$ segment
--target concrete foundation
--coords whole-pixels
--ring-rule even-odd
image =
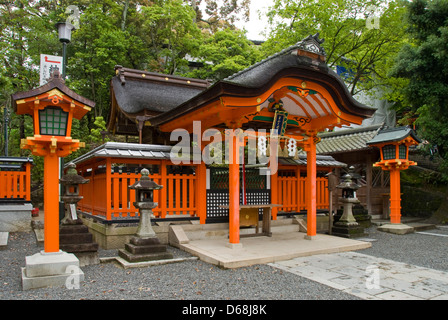
[[[65,286],[69,289],[73,289],[76,288],[80,281],[84,281],[84,274],[79,267],[79,260],[75,255],[61,251],[54,253],[47,253],[42,251],[31,256],[27,256],[25,260],[26,265],[22,270],[22,290],[28,290],[38,288],[53,286]]]
[[[415,230],[413,227],[403,224],[385,224],[378,227],[377,230],[391,233],[401,235],[415,232]]]
[[[32,204],[28,203],[22,204],[4,204],[0,205],[0,232],[27,232],[31,231],[31,210],[33,209]]]
[[[83,223],[89,228],[89,232],[93,235],[93,241],[97,243],[102,249],[110,250],[111,249],[120,249],[125,247],[125,244],[130,242],[131,238],[134,237],[137,232],[138,226],[138,220],[134,223],[103,223],[83,214],[78,212],[78,217],[82,219]],[[158,222],[157,224],[152,226],[157,236],[162,244],[168,244],[168,235],[170,222]]]

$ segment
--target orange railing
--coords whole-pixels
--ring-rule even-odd
[[[13,169],[0,169],[0,199],[16,200],[19,199],[29,201],[31,200],[31,162],[27,162]]]
[[[115,172],[111,166],[107,165],[102,168],[91,168],[87,171],[81,167],[81,175],[90,180],[87,184],[80,185],[80,194],[84,197],[78,204],[78,210],[97,216],[101,216],[109,220],[116,218],[125,218],[138,217],[139,213],[137,208],[132,204],[135,200],[135,191],[127,188],[142,177],[139,172]],[[205,222],[205,199],[201,199],[201,195],[205,194],[205,175],[198,165],[195,172],[178,174],[167,173],[167,166],[168,162],[163,161],[158,163],[160,172],[151,174],[149,177],[164,188],[154,191],[154,200],[158,205],[153,211],[154,215],[161,218],[185,216],[193,216],[202,218]],[[197,191],[202,180],[203,180],[204,193],[200,193]],[[198,203],[203,204],[198,206]]]
[[[287,212],[299,212],[302,210],[306,210],[306,177],[286,176],[279,176],[277,179],[277,185],[278,203],[281,203],[283,206],[277,210]],[[324,178],[318,177],[316,182],[317,194],[317,209],[325,209],[329,207],[328,179]]]

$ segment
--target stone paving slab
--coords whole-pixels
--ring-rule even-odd
[[[374,300],[448,300],[448,272],[430,269],[367,255],[357,252],[342,252],[303,257],[298,257],[290,260],[271,263],[269,265],[298,275],[343,291],[363,299]]]
[[[7,244],[8,244],[9,232],[0,232],[0,248],[6,248]]]
[[[271,237],[262,236],[258,237],[242,238],[240,241],[240,246],[229,247],[227,238],[214,239],[194,240],[187,243],[179,244],[179,248],[190,253],[204,261],[210,263],[226,268],[236,268],[248,266],[256,264],[265,264],[278,261],[289,260],[295,257],[315,255],[334,252],[342,252],[370,248],[372,243],[322,234],[318,234],[311,240],[307,240],[304,233],[300,232],[280,233],[273,232]],[[334,264],[335,269],[339,264]]]

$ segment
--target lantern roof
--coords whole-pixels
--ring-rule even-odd
[[[80,119],[95,106],[96,103],[78,94],[66,86],[65,82],[58,70],[55,70],[51,75],[49,81],[45,84],[32,90],[16,93],[12,95],[12,103],[14,110],[17,114],[33,114],[32,109],[35,100],[43,99],[41,100],[50,99],[54,96],[57,96],[68,103],[72,103],[78,108],[75,108],[73,115],[76,119]]]
[[[77,173],[76,166],[73,162],[71,162],[67,165],[68,169],[65,175],[63,175],[61,179],[59,179],[60,183],[65,186],[73,185],[84,184],[88,183],[90,181],[89,179],[85,179]]]
[[[158,190],[164,187],[160,185],[159,185],[151,179],[149,177],[149,170],[145,168],[141,170],[141,176],[140,180],[137,180],[133,185],[129,186],[129,189],[140,190]]]
[[[414,140],[413,142],[417,144],[421,142],[421,140],[416,134],[414,130],[408,126],[403,127],[397,127],[391,128],[387,127],[380,129],[378,133],[374,138],[367,142],[367,145],[373,145],[387,143],[399,142],[404,140],[409,137]]]

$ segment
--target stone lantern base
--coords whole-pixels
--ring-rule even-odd
[[[150,203],[134,203],[135,206],[139,208],[140,216],[139,226],[136,235],[130,239],[130,243],[125,244],[125,249],[121,249],[117,252],[119,256],[129,262],[140,262],[158,260],[172,259],[173,255],[167,251],[167,246],[161,243],[153,229],[151,221],[152,209],[156,207],[157,203],[148,202]]]
[[[93,235],[89,232],[88,227],[79,219],[61,224],[59,237],[61,250],[69,253],[73,253],[79,260],[80,266],[92,265],[100,263],[98,255],[98,251],[99,245],[93,241]]]
[[[160,240],[156,237],[146,237],[142,238],[137,236],[131,238],[130,243],[125,244],[125,249],[118,250],[118,255],[122,258],[129,262],[140,262],[158,260],[172,259],[173,255],[167,251],[167,246],[160,243]]]
[[[353,206],[359,204],[359,200],[355,198],[344,198],[340,200],[343,202],[343,210],[342,215],[339,219],[335,219],[334,225],[332,227],[332,235],[342,237],[349,238],[353,238],[364,237],[368,235],[364,230],[364,227],[358,223],[353,215]]]
[[[343,237],[348,238],[355,238],[368,236],[367,232],[366,234],[363,227],[359,225],[334,225],[332,228],[332,235],[335,236]]]

